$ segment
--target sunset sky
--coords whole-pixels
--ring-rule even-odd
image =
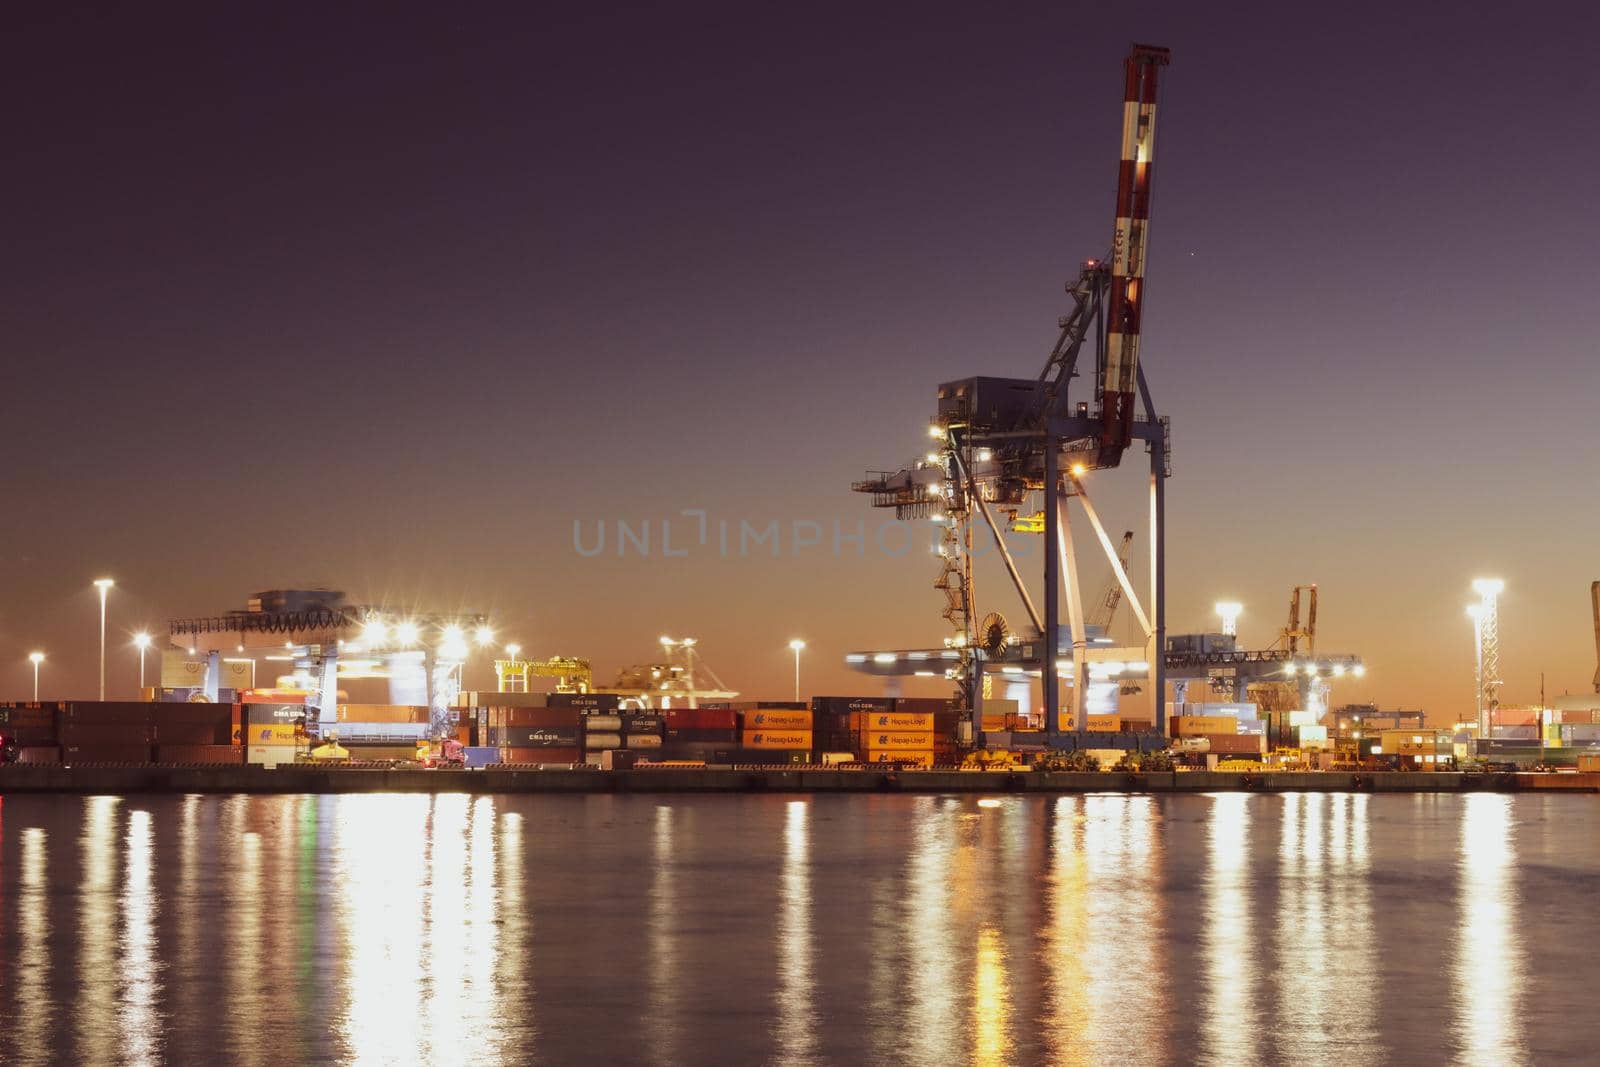
[[[1210,628],[1215,599],[1243,600],[1245,644],[1271,642],[1296,582],[1321,586],[1320,648],[1364,654],[1370,673],[1333,697],[1423,708],[1448,722],[1472,703],[1471,578],[1501,576],[1505,702],[1589,689],[1595,666],[1588,586],[1600,573],[1597,169],[1594,12],[1576,6],[1451,8],[1449,27],[1397,5],[1036,4],[1003,13],[972,6],[735,5],[376,5],[368,9],[194,4],[75,13],[44,6],[11,15],[3,304],[6,535],[0,543],[0,690],[27,696],[30,649],[46,651],[43,697],[94,694],[98,576],[113,576],[111,696],[133,695],[132,630],[240,607],[253,589],[329,584],[366,603],[486,612],[530,653],[590,656],[602,679],[655,655],[658,634],[693,635],[722,679],[751,696],[786,697],[798,635],[807,692],[877,692],[842,664],[846,650],[936,643],[945,632],[926,534],[902,557],[877,551],[878,514],[848,483],[924,452],[937,383],[968,375],[1034,376],[1045,363],[1078,261],[1104,253],[1112,236],[1123,57],[1133,39],[1172,47],[1161,101],[1142,360],[1175,439],[1169,498],[1169,632]],[[652,553],[581,555],[573,531],[651,522]],[[1128,471],[1094,475],[1126,520],[1142,524],[1138,455]],[[663,559],[660,522],[688,542],[686,508],[708,513],[711,544]],[[739,522],[783,526],[782,557],[736,551]],[[1024,617],[988,565],[979,607]],[[866,552],[833,553],[833,524],[867,524]],[[824,544],[794,550],[794,523],[818,523]],[[733,552],[717,551],[717,521],[734,526]]]

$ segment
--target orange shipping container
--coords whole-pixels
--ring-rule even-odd
[[[934,715],[930,712],[859,712],[854,714],[852,725],[857,732],[870,731],[891,731],[899,733],[932,733],[934,729]]]
[[[873,751],[932,750],[932,735],[928,733],[908,733],[871,731],[860,734],[860,748]]]
[[[386,724],[428,723],[428,708],[423,706],[368,704],[343,704],[338,706],[338,722]]]
[[[1119,715],[1091,715],[1086,717],[1086,729],[1090,731],[1105,732],[1119,732],[1122,728],[1122,721]],[[1058,717],[1061,731],[1069,731],[1075,729],[1070,712],[1061,712]]]
[[[812,712],[808,710],[768,709],[757,709],[743,711],[743,726],[746,731],[763,730],[796,731],[812,732],[813,727]]]
[[[1194,736],[1212,734],[1234,734],[1238,732],[1238,720],[1231,716],[1173,716],[1172,721],[1172,736]]]
[[[752,749],[795,750],[810,750],[813,746],[813,733],[809,730],[765,730],[745,730],[741,736],[741,747]]]
[[[926,750],[920,751],[879,751],[863,753],[860,762],[871,763],[899,763],[919,767],[931,768],[933,764],[933,752]]]
[[[293,724],[273,723],[251,724],[244,728],[244,743],[251,746],[271,746],[294,745],[296,741],[296,728]]]

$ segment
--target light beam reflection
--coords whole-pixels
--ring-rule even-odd
[[[1252,923],[1249,834],[1252,797],[1238,792],[1211,795],[1207,835],[1207,854],[1201,934],[1206,980],[1205,1021],[1201,1036],[1201,1062],[1244,1067],[1259,1062],[1256,1041],[1259,1018]]]
[[[17,899],[19,944],[16,973],[16,1003],[24,1007],[15,1017],[13,1053],[22,1067],[50,1062],[51,1055],[46,1043],[52,1029],[54,1001],[48,991],[50,966],[50,896],[47,879],[47,838],[45,829],[30,826],[21,833],[21,891]]]
[[[87,799],[84,827],[80,840],[83,865],[83,886],[80,900],[79,923],[78,997],[75,1013],[78,1059],[82,1062],[104,1063],[116,1060],[116,973],[115,961],[116,913],[115,889],[117,844],[115,830],[120,797],[96,796]]]
[[[1528,1062],[1520,1031],[1526,961],[1513,908],[1515,891],[1512,796],[1481,793],[1464,797],[1460,833],[1458,923],[1452,972],[1459,1062],[1490,1067],[1507,1067]]]
[[[126,862],[122,895],[121,992],[120,1003],[121,1063],[146,1064],[158,1062],[161,1057],[160,1029],[155,1005],[159,994],[159,966],[155,958],[155,892],[152,885],[153,837],[150,811],[136,810],[130,813],[126,833]]]
[[[678,1063],[678,954],[674,930],[679,917],[676,890],[673,807],[667,803],[656,806],[653,831],[652,882],[647,929],[649,948],[649,1032],[657,1037],[650,1046],[653,1057],[662,1064]]]
[[[809,853],[809,802],[798,800],[786,804],[783,862],[778,923],[777,1042],[781,1063],[800,1065],[815,1062],[815,1037],[817,1022],[812,1005],[812,943]]]

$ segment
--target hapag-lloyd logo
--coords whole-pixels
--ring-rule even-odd
[[[594,558],[602,556],[684,558],[694,555],[714,555],[720,558],[799,557],[803,555],[866,556],[869,549],[885,557],[905,557],[920,547],[929,552],[939,551],[948,529],[942,522],[931,520],[912,521],[892,519],[869,525],[865,520],[768,519],[764,520],[717,518],[704,509],[686,509],[671,518],[573,520],[573,548],[580,557]],[[1037,538],[1007,537],[1007,548],[1013,557],[1028,557]],[[993,539],[986,530],[974,533],[971,555],[976,559],[994,550]]]

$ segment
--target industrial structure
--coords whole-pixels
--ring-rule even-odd
[[[1158,415],[1139,356],[1150,214],[1159,72],[1171,58],[1167,48],[1134,45],[1125,62],[1122,146],[1114,229],[1109,257],[1085,261],[1068,291],[1072,304],[1044,367],[1035,378],[974,377],[945,383],[938,388],[936,414],[928,430],[936,448],[925,461],[895,472],[876,472],[851,487],[904,519],[928,519],[944,525],[937,586],[945,595],[944,615],[953,631],[938,659],[955,685],[958,705],[970,710],[973,737],[982,742],[983,673],[990,665],[1036,673],[1043,679],[1044,734],[1051,747],[1084,747],[1090,663],[1140,663],[1148,670],[1150,713],[1160,733],[1164,715],[1165,541],[1164,482],[1170,471],[1169,421]],[[1132,444],[1142,441],[1149,455],[1149,581],[1141,598],[1089,495],[1085,477],[1091,472],[1115,470]],[[1078,502],[1144,635],[1142,646],[1120,649],[1092,641],[1068,505]],[[980,520],[993,538],[1027,620],[1027,630],[1017,634],[999,613],[979,616],[973,580],[974,525]],[[1005,529],[1036,530],[1045,537],[1043,607],[1037,606],[1003,536]],[[1060,731],[1061,679],[1070,679],[1074,738],[1068,743]],[[1092,386],[1081,400],[1070,393],[1086,348],[1093,358]],[[1067,622],[1061,622],[1063,592]]]
[[[461,687],[461,669],[470,651],[470,641],[484,646],[492,640],[485,617],[476,614],[422,615],[348,603],[343,592],[326,589],[282,589],[256,593],[244,609],[217,616],[171,620],[168,630],[180,663],[185,655],[199,667],[191,683],[200,699],[217,702],[227,653],[266,653],[263,659],[284,664],[297,687],[308,691],[305,704],[316,713],[310,721],[330,730],[337,728],[340,678],[386,678],[392,704],[428,706],[434,730],[447,731],[451,722],[451,703]]]

